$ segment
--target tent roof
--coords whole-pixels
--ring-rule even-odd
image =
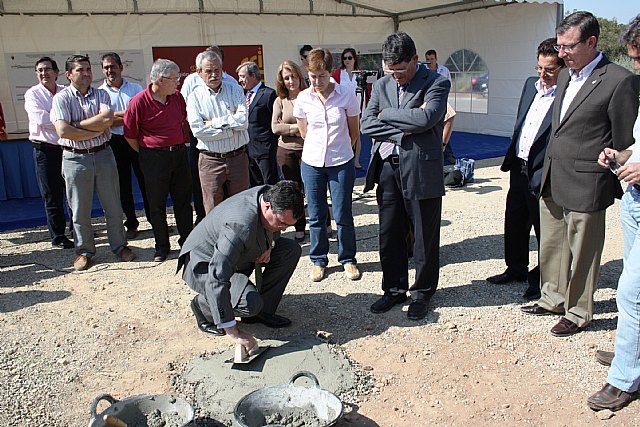
[[[165,0],[161,2],[156,0],[27,0],[0,0],[0,15],[58,15],[81,14],[199,14],[257,14],[379,17],[390,18],[396,23],[435,16],[514,3],[562,3],[562,0],[553,1],[543,0],[410,0],[400,1],[378,0]]]

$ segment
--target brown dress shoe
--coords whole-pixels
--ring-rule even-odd
[[[595,357],[597,361],[601,364],[605,366],[611,366],[612,361],[614,356],[614,352],[604,351],[600,350],[596,350]]]
[[[125,245],[118,253],[117,255],[121,260],[122,261],[127,262],[132,261],[137,258],[136,257],[135,253],[133,253],[129,247]]]
[[[85,255],[78,255],[75,260],[73,266],[75,271],[83,271],[89,268],[90,261],[88,257]]]
[[[606,410],[616,411],[621,409],[627,405],[636,398],[635,393],[629,393],[621,390],[607,383],[602,389],[588,398],[587,403],[590,408],[595,411]]]
[[[551,334],[557,337],[567,337],[575,334],[583,330],[578,325],[564,317],[562,317],[559,321],[551,330]]]
[[[521,311],[527,314],[538,316],[553,315],[558,315],[561,313],[556,313],[552,311],[546,309],[542,307],[537,304],[532,304],[534,305],[527,306],[523,306],[521,307]]]

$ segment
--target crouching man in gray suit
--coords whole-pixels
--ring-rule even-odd
[[[183,267],[183,278],[190,288],[199,293],[190,304],[199,328],[204,332],[216,335],[229,335],[233,340],[249,349],[256,345],[255,337],[239,330],[234,316],[241,316],[243,323],[261,323],[274,328],[286,327],[291,323],[289,319],[275,314],[287,284],[301,255],[300,245],[291,239],[279,238],[279,232],[293,225],[304,214],[303,195],[297,184],[292,181],[282,181],[272,186],[254,187],[237,194],[219,204],[194,229],[182,247],[178,262],[178,271]],[[250,281],[249,277],[256,267],[256,285]]]

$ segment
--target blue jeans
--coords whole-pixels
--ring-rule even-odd
[[[619,280],[616,300],[619,313],[615,343],[615,355],[608,373],[608,383],[620,389],[632,393],[639,390],[640,382],[640,192],[631,185],[622,198],[620,213],[623,231],[624,247],[623,270]]]
[[[331,167],[313,167],[301,161],[301,174],[304,185],[308,207],[309,221],[310,249],[309,253],[312,263],[317,266],[327,267],[328,260],[329,243],[326,224],[328,209],[326,193],[328,185],[332,201],[333,213],[337,225],[338,247],[338,261],[342,264],[355,264],[356,245],[355,232],[352,210],[352,195],[355,179],[355,173],[354,160],[352,159],[345,164]]]
[[[123,214],[119,197],[119,183],[116,163],[111,147],[107,147],[103,150],[92,154],[80,154],[67,151],[63,151],[62,170],[63,176],[67,184],[66,189],[67,196],[73,215],[74,239],[76,254],[92,258],[96,252],[91,216],[94,188],[97,194],[104,212],[107,226],[107,235],[111,251],[116,254],[127,244],[123,222]]]

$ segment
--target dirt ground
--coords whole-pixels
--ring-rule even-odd
[[[345,279],[336,259],[336,241],[331,244],[329,276],[320,283],[309,282],[308,241],[303,244],[303,255],[278,311],[293,320],[292,327],[276,331],[260,325],[246,325],[259,338],[283,339],[295,335],[315,335],[318,330],[332,332],[334,341],[357,363],[358,369],[371,375],[375,386],[370,393],[361,395],[339,426],[510,425],[623,426],[640,425],[640,404],[638,400],[618,413],[595,413],[586,406],[586,398],[605,383],[607,368],[597,364],[593,356],[596,349],[612,350],[616,324],[615,290],[622,267],[622,245],[617,203],[609,211],[600,285],[596,295],[595,320],[587,330],[568,339],[555,338],[548,333],[556,319],[525,316],[519,311],[526,283],[497,286],[483,280],[504,270],[502,241],[503,213],[509,177],[498,169],[499,159],[477,162],[476,181],[461,189],[449,190],[443,201],[440,287],[431,302],[429,316],[419,323],[406,319],[406,306],[376,316],[368,310],[380,293],[381,275],[377,250],[377,212],[374,193],[362,194],[363,179],[358,180],[354,198],[358,259],[364,277],[356,283]],[[188,305],[194,294],[176,274],[177,236],[171,238],[175,249],[167,263],[153,263],[153,239],[149,224],[142,220],[141,235],[130,243],[139,260],[121,264],[108,249],[103,218],[95,219],[99,246],[95,265],[86,272],[72,272],[73,251],[50,248],[45,227],[0,233],[0,426],[84,426],[89,422],[89,405],[95,396],[106,391],[119,399],[141,393],[175,393],[174,380],[181,366],[201,354],[228,349],[232,342],[227,338],[212,338],[198,330]],[[536,265],[535,239],[531,239],[531,264]]]

